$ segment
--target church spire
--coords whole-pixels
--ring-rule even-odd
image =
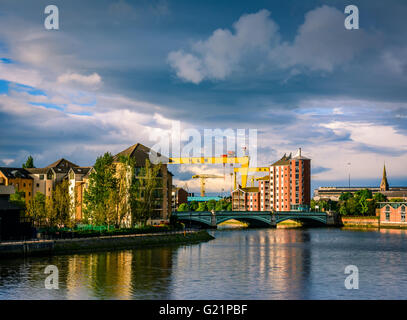
[[[389,185],[387,180],[387,176],[385,164],[384,163],[383,174],[382,180],[380,186],[380,191],[388,191],[389,189]]]

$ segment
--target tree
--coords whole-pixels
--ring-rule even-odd
[[[33,157],[30,155],[27,159],[25,163],[22,166],[22,168],[26,169],[27,168],[35,168],[34,163]]]
[[[15,193],[10,195],[10,202],[18,206],[23,209],[27,208],[26,207],[25,196],[25,192],[23,191],[16,191]]]
[[[190,210],[192,211],[196,211],[198,209],[199,203],[196,201],[192,201],[189,206]]]
[[[84,197],[84,201],[85,207],[84,211],[86,220],[92,224],[97,225],[102,225],[111,223],[114,219],[113,214],[118,211],[115,205],[117,201],[117,195],[115,194],[117,186],[117,180],[115,176],[116,172],[116,168],[113,157],[110,153],[106,152],[103,156],[98,157],[95,163],[94,168],[89,178],[89,186],[87,190],[85,190]]]
[[[188,205],[186,203],[182,203],[178,208],[179,213],[180,212],[184,211],[188,211],[189,209],[188,210]]]
[[[69,192],[69,184],[68,180],[63,180],[62,182],[58,183],[50,198],[46,200],[45,206],[46,214],[46,218],[50,226],[72,226],[71,215],[71,209],[72,203],[71,198]]]
[[[46,207],[46,198],[44,194],[38,191],[35,195],[34,199],[30,200],[27,206],[27,215],[33,219],[34,223],[35,223],[40,226],[46,221],[47,214]]]
[[[209,211],[215,210],[216,205],[217,201],[215,200],[209,200],[206,204],[208,212]]]
[[[356,197],[367,199],[372,199],[372,194],[371,190],[367,189],[364,189],[357,191],[355,194]]]
[[[139,168],[139,172],[135,179],[135,183],[132,189],[132,199],[131,204],[133,220],[134,221],[144,226],[146,225],[148,220],[153,217],[153,212],[160,207],[162,200],[162,180],[158,178],[162,168],[161,164],[153,165],[147,158],[145,162],[145,167]]]
[[[353,195],[351,192],[345,192],[341,194],[339,198],[340,201],[346,201],[354,196]]]
[[[198,207],[196,211],[207,211],[207,207],[206,202],[199,202],[199,203]]]
[[[387,197],[381,193],[376,193],[373,197],[374,201],[377,202],[385,202],[387,201]]]

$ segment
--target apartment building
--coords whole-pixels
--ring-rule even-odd
[[[33,198],[33,179],[27,170],[22,168],[18,168],[0,167],[0,185],[7,186],[14,186],[15,191],[20,192],[24,192],[26,204]]]
[[[259,211],[260,198],[259,187],[248,187],[244,188],[240,187],[232,192],[232,211]]]
[[[89,176],[93,168],[91,167],[70,167],[69,171],[67,176],[69,184],[69,192],[72,203],[72,207],[75,208],[72,213],[73,217],[72,218],[78,221],[82,220],[83,216],[83,206],[84,208],[83,201],[84,193],[88,186]]]
[[[310,206],[311,194],[311,183],[310,179],[311,173],[311,160],[302,155],[300,148],[295,156],[283,154],[285,155],[270,166],[270,174],[257,179],[258,183],[258,187],[242,188],[240,187],[232,192],[232,206],[233,210],[248,211],[287,211],[307,208]]]
[[[311,198],[311,183],[310,179],[311,171],[311,160],[301,155],[301,147],[293,158],[291,154],[288,156],[284,155],[281,159],[271,165],[270,170],[270,188],[271,192],[270,197],[270,205],[273,210],[278,211],[285,211],[296,210],[300,207],[309,207]]]
[[[172,180],[173,174],[169,171],[166,163],[161,163],[161,169],[157,177],[160,181],[160,186],[157,190],[157,196],[160,200],[159,203],[154,210],[151,223],[158,223],[164,220],[168,220],[171,213],[172,203]],[[120,156],[129,156],[135,160],[135,171],[136,177],[145,165],[147,158],[148,160],[151,149],[139,143],[133,145],[119,153],[114,156],[117,164],[120,164],[119,160]]]

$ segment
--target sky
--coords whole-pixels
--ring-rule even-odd
[[[0,0],[0,166],[20,167],[31,154],[37,167],[45,166],[62,157],[83,166],[92,165],[97,157],[108,151],[114,154],[138,142],[153,147],[151,132],[163,135],[169,132],[172,121],[179,121],[183,129],[257,129],[257,165],[266,166],[301,147],[303,155],[312,159],[312,187],[347,185],[350,173],[352,186],[379,186],[384,162],[387,169],[390,186],[407,185],[407,19],[407,2],[366,0],[248,1],[187,1],[145,0],[51,1],[59,10],[59,30],[46,30],[44,8],[51,3],[39,0]],[[224,174],[228,167],[192,166],[171,166],[175,183],[192,191],[199,191],[199,181],[190,179],[193,174],[203,173]],[[359,30],[346,30],[344,8],[349,4],[358,5],[359,16]],[[207,180],[207,190],[213,193],[230,191],[230,180],[228,176],[225,180]]]

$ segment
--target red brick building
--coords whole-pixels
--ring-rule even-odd
[[[270,206],[276,211],[284,211],[295,210],[301,207],[309,207],[311,198],[311,185],[310,181],[311,169],[311,160],[301,155],[301,147],[293,158],[291,154],[288,156],[284,155],[281,159],[271,165],[270,172],[270,186],[271,190],[270,201]]]
[[[386,224],[390,225],[392,224],[403,225],[407,225],[406,218],[407,202],[381,202],[378,206],[379,215],[380,219],[380,224]]]
[[[282,158],[270,166],[270,175],[257,179],[259,184],[258,187],[244,188],[238,188],[232,192],[232,196],[233,210],[248,211],[282,211],[297,210],[301,208],[307,208],[310,206],[311,194],[311,183],[310,179],[311,173],[311,160],[301,155],[301,150],[300,148],[295,156],[285,154]]]
[[[252,187],[242,188],[240,187],[232,192],[232,211],[259,211],[260,197],[259,191],[258,187]]]

